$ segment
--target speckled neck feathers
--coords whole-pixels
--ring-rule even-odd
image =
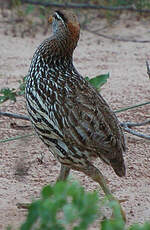
[[[67,27],[61,27],[57,30],[55,32],[54,31],[52,36],[44,41],[38,48],[35,54],[35,55],[42,56],[45,60],[50,58],[51,57],[55,58],[55,60],[59,60],[60,59],[64,60],[68,60],[69,63],[72,59],[73,52],[77,45],[77,43],[79,39],[80,29],[79,24],[76,24],[68,22],[69,23],[65,26]]]

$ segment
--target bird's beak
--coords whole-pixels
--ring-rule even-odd
[[[49,23],[52,24],[53,18],[51,15],[48,20]]]

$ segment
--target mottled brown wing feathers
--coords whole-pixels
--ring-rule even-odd
[[[63,109],[63,116],[64,122],[63,126],[64,140],[78,146],[79,147],[83,147],[88,150],[99,153],[104,153],[111,152],[115,156],[108,156],[114,158],[118,151],[119,153],[124,150],[125,146],[124,141],[124,137],[118,120],[105,101],[92,86],[89,85],[84,79],[80,80],[80,86],[77,80],[67,79],[64,88],[68,85],[72,92],[67,94],[62,98],[62,105],[64,106],[60,105],[60,114]]]

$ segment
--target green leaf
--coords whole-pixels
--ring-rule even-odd
[[[39,208],[41,204],[41,203],[40,199],[39,201],[36,201],[32,203],[28,210],[29,211],[27,216],[27,220],[21,225],[20,230],[28,230],[32,229],[32,227],[36,222],[38,218],[39,214]]]
[[[1,93],[0,98],[0,103],[2,103],[8,100],[9,99],[13,101],[16,101],[16,93],[15,89],[4,88],[0,90],[0,95]]]
[[[12,101],[16,102],[16,96],[24,95],[25,93],[26,80],[26,76],[21,80],[19,80],[19,82],[20,84],[18,89],[13,89],[15,88],[9,89],[11,88],[2,88],[0,91],[0,103],[2,103],[8,100],[12,100]]]
[[[150,230],[150,222],[145,222],[143,225],[139,224],[134,224],[127,230]]]
[[[70,204],[66,204],[63,208],[64,215],[65,219],[64,223],[67,224],[71,223],[76,220],[78,216],[78,212],[76,207],[74,205]]]
[[[100,90],[100,89],[102,86],[103,85],[107,82],[107,80],[109,77],[109,73],[107,74],[99,75],[91,79],[88,78],[90,77],[85,77],[86,80],[90,82],[89,83],[93,86],[98,90]]]
[[[101,230],[124,230],[125,228],[124,227],[124,223],[121,221],[117,219],[111,220],[105,219],[107,220],[102,221],[101,224]]]
[[[120,206],[118,202],[114,200],[110,201],[108,204],[109,206],[113,211],[114,218],[120,220],[118,219],[122,220],[122,214],[121,216]]]
[[[45,200],[46,199],[52,195],[53,193],[53,188],[49,185],[47,186],[45,186],[42,191],[42,196]]]

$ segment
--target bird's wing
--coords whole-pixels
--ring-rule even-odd
[[[61,126],[62,124],[63,135],[64,141],[76,146],[81,149],[86,149],[86,151],[107,153],[110,152],[115,154],[119,154],[125,150],[125,145],[124,136],[118,120],[117,118],[106,102],[98,92],[86,81],[81,77],[80,81],[77,79],[68,79],[65,84],[66,92],[68,91],[62,101],[63,105],[58,105],[62,121]],[[116,156],[110,156],[113,158]],[[69,90],[71,91],[69,94]]]

